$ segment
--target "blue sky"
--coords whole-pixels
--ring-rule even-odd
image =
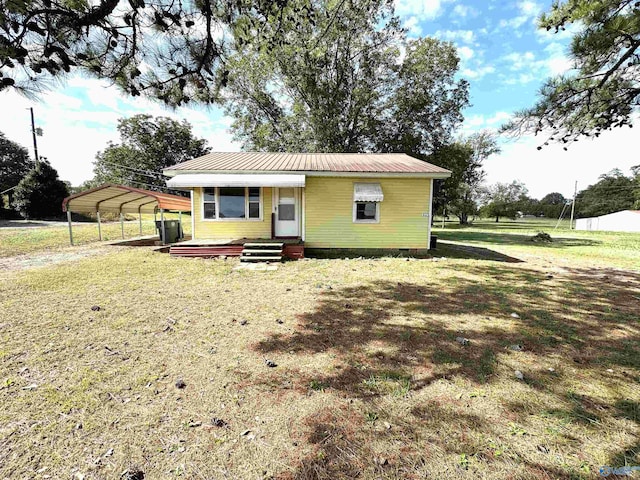
[[[458,133],[467,134],[483,129],[497,129],[515,111],[533,105],[538,90],[547,77],[565,72],[572,66],[566,54],[572,30],[553,34],[536,29],[536,17],[550,6],[550,1],[524,1],[396,0],[396,11],[412,36],[434,36],[455,43],[461,60],[460,75],[470,81],[471,106],[465,112],[465,121]],[[39,102],[30,101],[12,92],[0,92],[0,131],[32,150],[28,108],[34,106],[38,126],[43,128],[44,136],[38,138],[39,151],[57,168],[62,178],[76,185],[92,177],[92,165],[96,152],[104,148],[109,140],[117,141],[116,124],[118,118],[141,113],[170,116],[177,119],[186,118],[193,126],[196,134],[206,138],[215,151],[236,151],[241,147],[234,142],[228,130],[231,121],[217,108],[182,108],[172,112],[148,100],[127,97],[105,82],[73,75],[57,88],[44,94]],[[500,139],[502,151],[485,162],[488,183],[507,182],[517,179],[526,184],[532,196],[539,198],[554,190],[570,196],[577,180],[581,189],[596,181],[599,175],[614,168],[620,168],[627,174],[630,167],[640,163],[640,158],[622,154],[634,139],[634,130],[624,129],[603,135],[599,139],[580,141],[566,152],[556,145],[538,151],[539,139],[527,136],[516,139]]]

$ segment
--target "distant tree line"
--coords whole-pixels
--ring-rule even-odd
[[[529,196],[527,187],[519,181],[489,185],[482,183],[486,175],[482,169],[482,161],[490,154],[498,151],[492,136],[485,133],[448,146],[438,151],[431,159],[435,163],[452,170],[452,176],[438,184],[434,196],[434,212],[458,217],[461,224],[467,224],[477,217],[494,218],[497,223],[501,217],[513,219],[523,216],[531,216],[557,219],[561,217],[569,218],[573,198],[565,198],[560,192],[552,192],[538,200]],[[617,168],[599,177],[599,181],[577,193],[574,218],[592,217],[629,209],[640,209],[640,165],[631,168],[631,175],[627,176]],[[475,145],[476,157],[472,154]]]

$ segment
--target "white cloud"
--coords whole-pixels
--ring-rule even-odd
[[[496,131],[501,125],[505,123],[511,118],[512,114],[505,111],[498,111],[491,115],[475,114],[465,118],[462,129],[463,134],[467,135],[480,130],[491,130]]]
[[[637,139],[636,129],[623,128],[604,133],[597,139],[583,139],[574,143],[565,152],[562,145],[552,144],[537,151],[537,147],[544,141],[541,137],[526,136],[515,140],[503,140],[502,145],[502,152],[489,158],[484,165],[489,183],[502,182],[509,182],[515,179],[523,181],[529,189],[531,197],[540,198],[548,193],[557,191],[568,197],[573,195],[574,181],[578,181],[579,191],[598,181],[598,177],[614,168],[619,168],[627,173],[632,166],[638,163],[638,158],[631,155],[612,155],[611,152],[620,151],[620,145],[634,145]]]
[[[457,50],[458,54],[462,61],[467,61],[471,59],[474,55],[474,50],[466,46],[464,46],[457,48]]]
[[[461,75],[464,77],[475,80],[478,80],[485,76],[485,75],[490,74],[495,72],[495,67],[489,65],[484,66],[480,66],[474,69],[470,68],[463,68],[461,71]]]
[[[542,10],[542,6],[541,5],[529,0],[518,2],[518,7],[521,13],[528,16],[532,17],[536,17]]]
[[[407,18],[402,27],[406,28],[410,37],[417,37],[421,36],[422,32],[422,28],[419,24],[419,20],[416,16],[412,16]]]
[[[528,0],[517,2],[517,7],[520,14],[509,19],[502,19],[499,24],[501,28],[511,28],[515,30],[513,33],[517,36],[521,36],[523,34],[517,30],[526,23],[531,22],[533,23],[538,16],[542,11],[542,6],[535,2]]]
[[[471,44],[475,41],[475,33],[471,30],[439,30],[435,32],[434,36],[440,38],[444,40],[456,42],[457,41],[462,43]]]
[[[453,8],[452,15],[462,18],[465,18],[470,16],[473,17],[478,16],[480,12],[475,8],[469,5],[458,4]]]
[[[542,82],[546,77],[558,75],[564,73],[572,68],[572,62],[565,54],[565,47],[559,43],[552,43],[545,47],[543,51],[548,55],[544,58],[537,58],[535,54],[531,51],[521,52],[513,52],[500,57],[499,62],[505,65],[504,71],[516,72],[516,75],[502,75],[504,83],[509,85],[524,84],[537,80]]]
[[[442,14],[442,4],[441,0],[396,0],[395,7],[396,14],[397,14],[401,17],[408,17],[413,16],[420,20],[431,20],[436,18]]]
[[[526,68],[531,68],[531,64],[535,59],[535,55],[531,52],[528,51],[523,53],[513,52],[502,57],[502,60],[510,64],[508,68],[513,71],[517,71]]]

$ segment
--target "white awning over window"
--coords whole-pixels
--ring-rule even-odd
[[[382,189],[380,183],[354,183],[354,201],[359,202],[382,202],[384,198]]]
[[[167,181],[167,187],[177,187],[305,187],[305,175],[297,174],[179,174]]]

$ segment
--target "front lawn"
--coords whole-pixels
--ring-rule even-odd
[[[1,221],[0,226],[0,258],[26,254],[33,254],[45,252],[59,251],[69,246],[69,231],[66,223],[60,222],[56,225],[39,226],[38,222],[27,223],[16,221]],[[93,222],[74,223],[73,228],[74,245],[87,245],[98,242],[98,230],[97,223]],[[121,224],[117,221],[103,222],[101,227],[104,242],[121,239]],[[125,238],[140,236],[139,223],[136,219],[124,222],[124,230]],[[143,218],[142,235],[157,235],[153,220],[153,215],[144,215]],[[183,228],[186,234],[191,234],[191,223],[189,215],[182,215],[182,222]],[[167,213],[164,218],[171,219],[178,219],[178,214]]]
[[[0,478],[61,478],[110,479],[139,470],[148,478],[232,478],[330,479],[347,478],[594,478],[601,466],[640,465],[640,273],[629,269],[599,268],[598,245],[553,247],[456,237],[474,230],[444,231],[441,258],[413,260],[399,258],[289,261],[274,271],[236,271],[237,260],[176,259],[143,248],[120,249],[88,259],[28,270],[0,272]],[[572,253],[573,248],[592,248],[593,259]],[[633,257],[624,253],[615,262],[633,264]]]

